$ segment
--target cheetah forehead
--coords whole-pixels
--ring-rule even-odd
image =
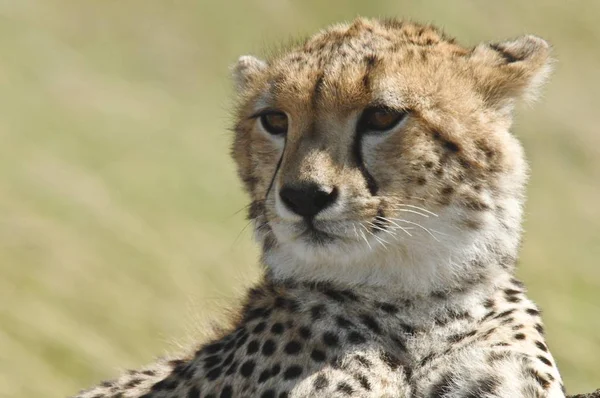
[[[494,43],[484,43],[474,48],[463,47],[436,27],[392,19],[371,19],[359,18],[352,23],[334,25],[308,38],[273,55],[265,62],[249,56],[241,57],[234,71],[242,103],[255,98],[286,98],[302,104],[314,102],[315,94],[331,97],[331,102],[343,108],[359,107],[368,101],[390,100],[395,97],[380,89],[384,86],[391,90],[409,92],[416,103],[402,104],[411,107],[426,106],[437,107],[475,102],[474,106],[507,110],[515,98],[532,95],[544,80],[550,69],[549,46],[545,41],[533,36],[525,36],[516,40]],[[429,96],[429,101],[422,100]]]

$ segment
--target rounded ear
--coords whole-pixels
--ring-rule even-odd
[[[483,43],[474,48],[469,57],[472,72],[477,86],[483,95],[486,102],[495,107],[511,107],[515,100],[521,98],[528,100],[534,100],[537,96],[539,90],[550,74],[552,67],[552,60],[550,56],[551,48],[548,42],[536,36],[529,35],[498,43]]]
[[[267,63],[253,56],[246,55],[240,57],[237,62],[232,68],[232,76],[235,84],[235,88],[239,91],[244,91],[257,77],[263,71],[267,68]]]

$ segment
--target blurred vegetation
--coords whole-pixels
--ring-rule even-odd
[[[126,367],[137,367],[196,338],[211,319],[223,312],[258,275],[257,254],[243,216],[245,201],[228,154],[230,89],[228,68],[240,54],[255,53],[294,36],[308,34],[325,25],[357,16],[399,16],[436,23],[467,44],[531,33],[546,37],[555,46],[556,70],[541,102],[534,107],[521,107],[514,130],[524,142],[532,167],[525,237],[519,274],[530,286],[530,294],[544,309],[549,341],[571,393],[600,387],[600,162],[598,124],[600,81],[600,1],[417,1],[259,0],[254,1],[130,0],[4,0],[0,2],[0,397],[56,397],[69,395]]]

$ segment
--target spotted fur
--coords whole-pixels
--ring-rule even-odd
[[[550,69],[549,44],[533,35],[498,43],[483,43],[473,48],[463,47],[434,27],[394,20],[359,19],[352,23],[335,25],[265,61],[249,56],[241,57],[234,69],[238,103],[232,154],[250,199],[249,214],[263,249],[264,281],[249,291],[241,312],[230,329],[183,358],[159,361],[147,369],[122,374],[120,378],[80,393],[77,398],[134,397],[265,397],[401,397],[420,398],[565,397],[560,375],[545,340],[540,311],[527,297],[524,285],[513,277],[521,235],[522,209],[527,170],[520,144],[509,131],[514,101],[533,96]],[[374,133],[360,128],[361,115],[372,106],[393,110],[404,117],[390,131]],[[270,135],[261,120],[266,111],[287,115],[288,127],[284,135]],[[304,215],[290,202],[309,198],[321,208]]]

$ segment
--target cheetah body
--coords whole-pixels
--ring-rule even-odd
[[[250,216],[263,249],[264,281],[248,292],[244,306],[230,328],[185,357],[162,360],[145,369],[124,373],[120,378],[80,393],[77,398],[138,397],[403,397],[420,398],[565,397],[564,389],[554,360],[546,344],[539,310],[526,296],[524,286],[513,277],[521,233],[521,216],[527,169],[519,143],[509,132],[513,102],[534,92],[549,70],[548,43],[531,36],[496,44],[485,43],[467,50],[434,28],[400,21],[358,19],[352,24],[334,26],[266,62],[243,56],[234,69],[239,96],[233,153],[242,181],[251,197]],[[384,132],[378,123],[390,124]]]

